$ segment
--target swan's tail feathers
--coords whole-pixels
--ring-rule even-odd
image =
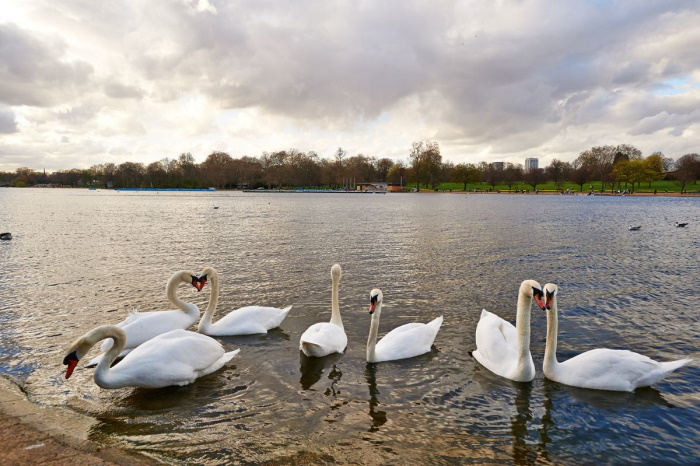
[[[100,350],[104,352],[105,351],[109,350],[113,345],[114,341],[112,338],[107,338],[109,339],[105,339],[100,347]]]
[[[441,316],[426,324],[429,327],[435,330],[435,332],[439,331],[440,328],[443,322],[443,316]]]
[[[321,345],[307,341],[300,341],[300,350],[308,357],[323,357],[329,354],[334,351]]]
[[[679,368],[692,361],[692,359],[683,359],[679,360],[659,363],[665,372],[667,374]]]
[[[289,305],[283,309],[282,310],[285,316],[288,314],[291,309],[292,309],[293,305]]]
[[[204,376],[212,373],[218,370],[222,367],[241,351],[238,349],[230,352],[225,352],[221,357],[212,364],[198,373],[195,378]]]
[[[106,352],[103,352],[88,362],[88,363],[84,366],[89,368],[92,367],[97,366],[104,357],[106,354]],[[120,353],[119,354],[115,360],[115,362],[117,362],[123,358],[133,350],[135,348],[130,348],[132,349],[126,349],[124,350]]]
[[[240,353],[240,349],[236,349],[236,350],[229,352],[224,353],[224,356],[223,354],[222,359],[224,359],[223,364],[227,363],[237,355]]]
[[[487,309],[482,309],[480,318],[483,319],[487,317],[487,316],[491,314],[491,313],[486,310]]]
[[[99,363],[103,358],[105,354],[106,353],[101,353],[103,354],[100,354],[88,362],[88,363],[84,366],[88,368],[97,366]]]

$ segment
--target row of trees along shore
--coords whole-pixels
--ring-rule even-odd
[[[598,182],[602,189],[627,189],[633,191],[642,184],[664,179],[673,179],[683,192],[690,185],[695,185],[700,177],[700,155],[692,152],[674,160],[658,152],[643,158],[641,151],[632,145],[625,144],[594,147],[584,151],[571,163],[555,159],[545,168],[525,170],[521,164],[503,163],[454,164],[443,160],[437,143],[430,141],[413,142],[406,162],[363,155],[348,156],[340,147],[331,159],[320,158],[314,151],[304,153],[295,149],[262,154],[258,157],[233,158],[225,152],[213,152],[201,163],[196,163],[191,153],[184,153],[175,159],[165,158],[147,165],[132,162],[99,164],[86,169],[60,170],[49,174],[22,167],[13,172],[0,172],[0,184],[4,186],[32,186],[51,185],[114,188],[203,188],[232,189],[324,187],[339,188],[361,183],[385,182],[424,189],[435,189],[443,183],[452,183],[463,188],[495,189],[499,186],[507,186],[509,190],[525,185],[533,190],[548,182],[559,189],[566,185],[577,185],[582,192],[589,183]]]

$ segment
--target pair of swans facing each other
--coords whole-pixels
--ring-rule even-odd
[[[124,320],[117,324],[127,335],[123,351],[117,355],[117,359],[125,356],[136,347],[157,336],[178,329],[187,329],[195,324],[200,315],[200,310],[195,304],[185,302],[177,296],[176,290],[181,283],[190,284],[200,292],[207,281],[211,281],[210,301],[198,327],[198,331],[203,334],[214,336],[244,335],[265,333],[270,329],[278,327],[292,308],[292,305],[283,309],[259,306],[248,306],[233,311],[214,324],[212,318],[218,304],[219,292],[219,276],[215,269],[207,266],[198,276],[189,271],[177,271],[169,280],[166,286],[166,295],[170,303],[179,309],[167,311],[133,312]],[[107,353],[103,353],[94,358],[85,365],[88,367],[96,366]],[[108,351],[113,343],[110,337],[101,346],[102,351]]]
[[[534,280],[526,280],[520,286],[516,327],[495,315],[483,310],[476,332],[477,350],[472,353],[475,359],[485,367],[500,376],[519,382],[528,382],[534,379],[535,369],[529,349],[530,339],[530,310],[533,298],[547,314],[547,334],[543,370],[545,377],[558,383],[583,388],[614,391],[633,391],[637,388],[653,385],[671,372],[688,363],[690,359],[665,362],[658,362],[648,357],[631,351],[602,348],[590,350],[561,363],[556,359],[556,352],[558,333],[557,300],[558,286],[548,283],[543,288]]]
[[[372,316],[366,354],[368,362],[373,363],[410,358],[429,352],[432,346],[443,321],[442,315],[427,324],[419,323],[409,323],[396,328],[389,332],[377,343],[377,337],[383,299],[383,295],[380,289],[373,289],[370,294],[370,303],[369,312]],[[347,338],[340,314],[338,299],[339,284],[342,273],[340,265],[336,264],[331,268],[332,288],[332,312],[330,322],[321,322],[312,325],[301,335],[299,348],[307,357],[323,357],[335,353],[343,353],[347,346]]]

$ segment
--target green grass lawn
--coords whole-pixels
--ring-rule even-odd
[[[655,189],[659,194],[666,191],[675,193],[680,192],[680,186],[673,181],[667,180],[660,180],[650,183],[642,183],[640,187],[635,186],[634,192],[639,193],[653,193]],[[579,192],[579,185],[569,182],[565,182],[561,183],[557,186],[552,182],[542,183],[536,186],[539,191],[558,191],[570,189],[574,192]],[[436,188],[440,191],[462,191],[464,186],[462,183],[442,183]],[[471,183],[467,185],[467,191],[477,190],[488,191],[491,189],[491,185],[484,183]],[[589,182],[584,184],[583,191],[585,193],[589,192],[592,188],[594,192],[600,192],[601,186],[601,182]],[[513,184],[511,191],[524,190],[529,191],[533,191],[532,186],[524,183]],[[700,191],[700,184],[696,183],[687,185],[685,189],[689,193],[696,193]],[[495,185],[494,191],[508,192],[509,188],[506,184]],[[632,188],[629,184],[626,188],[623,182],[619,189],[622,190]],[[605,191],[611,193],[611,188],[607,184]],[[415,187],[415,184],[407,186],[410,188]],[[421,190],[430,190],[421,186]],[[619,190],[615,185],[615,191]]]

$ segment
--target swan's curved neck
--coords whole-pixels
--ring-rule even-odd
[[[557,350],[558,328],[558,316],[557,299],[555,294],[552,300],[551,307],[547,311],[547,330],[545,350],[545,354],[543,362],[543,370],[545,374],[550,373],[557,367],[558,363],[556,355]]]
[[[83,339],[83,344],[90,348],[100,341],[106,338],[112,338],[114,343],[97,365],[94,374],[94,381],[101,387],[109,387],[112,377],[111,370],[111,366],[123,349],[126,341],[126,335],[123,330],[115,326],[110,325],[99,327],[88,333]]]
[[[168,282],[166,288],[166,295],[169,302],[188,315],[196,313],[198,316],[199,310],[195,305],[184,301],[177,296],[177,288],[183,280],[182,277],[182,272],[178,272],[171,277]]]
[[[218,304],[219,292],[219,280],[218,273],[210,268],[206,273],[211,284],[210,293],[210,299],[204,315],[202,317],[198,326],[198,330],[202,332],[206,332],[212,324],[212,318]]]
[[[371,323],[367,345],[366,354],[367,361],[371,363],[376,362],[376,347],[378,331],[379,326],[382,303],[379,302],[376,307],[371,319]]]
[[[344,328],[341,317],[340,313],[338,296],[339,286],[339,279],[334,277],[332,283],[332,313],[330,323],[337,325],[342,328]]]
[[[532,297],[528,296],[525,292],[521,291],[519,294],[517,306],[516,325],[518,344],[518,369],[529,367],[530,353],[530,327],[531,313]]]

